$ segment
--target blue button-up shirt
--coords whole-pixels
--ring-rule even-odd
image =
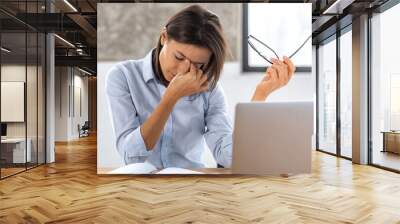
[[[205,167],[201,160],[204,150],[210,150],[217,163],[225,167],[230,167],[232,158],[232,123],[227,108],[227,102],[222,88],[219,84],[212,90],[179,99],[172,111],[156,144],[152,150],[147,149],[141,134],[140,127],[156,108],[167,88],[156,79],[152,65],[152,51],[147,56],[139,60],[128,60],[117,64],[108,72],[106,83],[106,92],[112,119],[113,128],[116,138],[116,146],[119,153],[124,159],[126,164],[141,162],[149,162],[159,169],[168,167],[197,168]]]

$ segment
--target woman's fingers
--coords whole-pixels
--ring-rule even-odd
[[[272,67],[269,67],[268,70],[269,70],[268,72],[270,76],[268,80],[266,80],[272,83],[276,83],[278,80],[278,76],[276,68]]]
[[[198,89],[198,92],[200,92],[208,90],[208,86],[207,75],[202,73],[204,72],[200,69],[196,68],[191,62],[190,69],[195,78],[195,82],[193,84],[198,87],[194,87]]]
[[[209,88],[209,86],[207,85],[205,86],[203,86],[201,87],[199,92],[204,92],[208,90]]]
[[[283,62],[288,65],[289,69],[290,72],[293,73],[294,73],[295,69],[295,67],[293,63],[290,58],[289,58],[285,56],[283,58]]]
[[[203,74],[202,72],[202,75],[200,79],[200,83],[202,84],[206,82],[208,77],[207,78],[207,74]]]
[[[196,68],[197,70],[197,78],[196,76],[197,80],[199,80],[201,83],[203,75],[203,71],[200,69]]]
[[[282,83],[283,73],[281,67],[282,66],[280,66],[276,63],[275,63],[271,66],[276,72],[277,81],[279,82],[280,85]]]
[[[195,66],[194,65],[192,62],[190,65],[190,72],[192,72],[192,73],[195,77],[196,81],[200,82],[201,85],[204,81],[203,78],[204,74],[203,76],[203,71],[200,69],[199,69]]]
[[[285,85],[288,81],[289,77],[287,76],[289,75],[288,72],[287,65],[286,65],[281,61],[276,59],[272,59],[273,63],[272,68],[274,68],[276,69],[278,74],[277,73],[279,85],[281,86]]]
[[[202,82],[201,88],[203,88],[207,87],[208,89],[209,85],[209,82],[207,81],[203,83]]]
[[[292,77],[294,73],[296,68],[293,63],[288,57],[284,56],[283,59],[284,63],[288,65],[289,72],[290,78]]]
[[[289,58],[285,57],[283,61],[276,59],[271,59],[272,65],[267,68],[265,75],[262,80],[257,86],[256,92],[252,99],[255,100],[265,100],[266,96],[267,96],[272,92],[287,84],[290,80],[295,70],[295,68],[292,62]]]
[[[196,80],[197,78],[197,69],[191,62],[190,64],[190,68],[189,72]]]

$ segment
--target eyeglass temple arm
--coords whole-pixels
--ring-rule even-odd
[[[289,58],[293,57],[307,42],[312,36],[312,33],[302,44],[296,51],[289,56]]]
[[[274,53],[277,58],[278,60],[279,58],[279,57],[277,53],[270,47],[266,44],[261,41],[255,37],[251,35],[250,36],[249,34],[248,39],[252,38],[256,40],[258,42],[266,47]],[[269,61],[268,59],[267,61]]]
[[[256,51],[257,54],[263,58],[263,59],[272,64],[272,62],[268,59],[256,49],[254,45],[249,41],[248,42],[249,44],[254,51]]]

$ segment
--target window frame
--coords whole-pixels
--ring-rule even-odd
[[[352,23],[345,26],[331,35],[323,39],[316,43],[316,56],[315,60],[316,68],[315,74],[316,74],[316,131],[316,151],[318,151],[349,160],[352,160],[352,158],[342,155],[341,150],[341,119],[340,115],[341,111],[340,105],[341,101],[341,96],[340,98],[341,92],[340,88],[341,82],[341,74],[340,59],[341,61],[340,52],[340,40],[341,36],[348,32],[352,32]],[[319,58],[319,54],[318,50],[320,45],[328,43],[332,41],[336,41],[336,62],[335,60],[336,66],[336,152],[334,153],[324,150],[319,147],[319,113],[320,115],[319,107],[320,99],[319,94],[319,66],[318,62]]]
[[[249,55],[248,57],[249,50],[249,46],[247,42],[247,38],[249,34],[248,29],[248,3],[244,3],[242,9],[242,71],[243,73],[252,72],[265,72],[266,68],[267,67],[261,66],[250,66],[249,63]],[[296,73],[307,73],[305,74],[311,73],[312,69],[312,60],[310,66],[306,66],[296,67]]]

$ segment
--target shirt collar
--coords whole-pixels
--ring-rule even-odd
[[[143,59],[143,71],[142,75],[146,84],[149,80],[154,79],[155,79],[155,74],[153,70],[152,63],[152,53],[154,49],[152,49]]]

